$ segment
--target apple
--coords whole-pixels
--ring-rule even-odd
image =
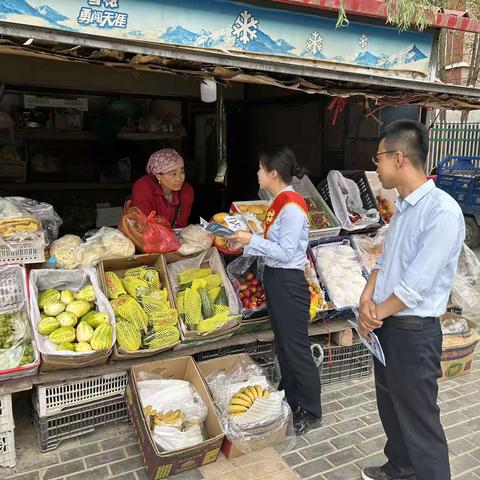
[[[249,287],[245,284],[241,284],[240,287],[240,291],[243,291],[247,289]]]
[[[259,281],[257,279],[253,279],[251,282],[251,285],[255,287],[257,287],[259,285]]]
[[[244,291],[244,297],[246,298],[250,298],[252,296],[252,292],[248,289]]]
[[[246,275],[246,279],[249,283],[250,282],[255,279],[255,275],[251,272]]]
[[[250,287],[250,291],[252,294],[256,294],[257,290],[257,288],[255,287]]]

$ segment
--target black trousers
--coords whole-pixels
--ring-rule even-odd
[[[451,480],[447,443],[440,420],[437,402],[438,392],[437,380],[441,375],[440,363],[442,339],[441,327],[437,318],[423,318],[411,316],[388,317],[381,328],[375,331],[379,339],[385,354],[386,363],[385,367],[375,360],[375,379],[378,409],[387,438],[387,442],[384,451],[388,461],[384,468],[387,474],[395,478],[416,478],[416,480]]]
[[[266,292],[268,309],[273,331],[275,336],[276,349],[281,371],[281,380],[279,388],[285,390],[287,400],[293,410],[300,406],[317,417],[321,417],[322,413],[320,395],[321,391],[319,371],[315,365],[310,349],[308,333],[309,317],[310,295],[303,270],[287,269],[266,267],[264,273],[264,287]]]

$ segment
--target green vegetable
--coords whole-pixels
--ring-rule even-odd
[[[76,326],[78,322],[78,318],[73,313],[69,312],[61,312],[63,313],[59,314],[56,318],[59,323],[61,327],[65,327],[69,326],[74,327]]]
[[[60,293],[58,290],[54,289],[48,289],[47,291],[41,292],[38,298],[38,305],[40,309],[43,309],[48,302],[58,302],[60,299]]]
[[[61,326],[59,322],[56,318],[52,317],[45,317],[39,324],[37,328],[37,329],[39,333],[44,335],[48,335]]]
[[[90,344],[86,342],[80,342],[74,345],[75,351],[76,352],[89,352],[93,351],[93,350]]]
[[[76,337],[78,342],[80,343],[85,342],[89,342],[93,336],[94,330],[86,321],[81,321],[77,327],[76,332]]]
[[[51,317],[55,317],[57,316],[65,310],[65,306],[62,302],[58,301],[54,301],[56,302],[50,302],[44,305],[44,313]]]
[[[82,300],[77,300],[69,304],[66,308],[67,312],[70,312],[74,314],[78,318],[80,318],[87,314],[91,309],[91,305],[88,301]]]
[[[96,294],[93,286],[91,285],[87,285],[80,290],[76,296],[77,301],[78,300],[84,300],[90,302],[95,302],[96,300]]]
[[[70,290],[67,289],[62,291],[60,297],[60,301],[66,305],[67,305],[73,302],[75,299],[73,292]]]

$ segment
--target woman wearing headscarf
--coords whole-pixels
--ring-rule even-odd
[[[133,205],[141,210],[147,216],[153,211],[167,219],[174,228],[182,228],[188,225],[194,197],[193,187],[185,179],[184,160],[177,151],[169,148],[165,148],[156,152],[151,155],[146,168],[147,174],[134,183],[131,201]]]

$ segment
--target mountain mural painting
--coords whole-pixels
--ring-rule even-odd
[[[0,0],[0,21],[19,23],[75,32],[125,38],[135,41],[146,41],[195,48],[248,53],[313,61],[352,65],[371,69],[392,70],[419,73],[425,77],[429,75],[429,65],[433,47],[433,37],[430,33],[410,32],[399,32],[389,27],[351,22],[345,27],[335,29],[335,20],[298,12],[255,6],[227,0],[118,0],[114,2],[102,0]]]

